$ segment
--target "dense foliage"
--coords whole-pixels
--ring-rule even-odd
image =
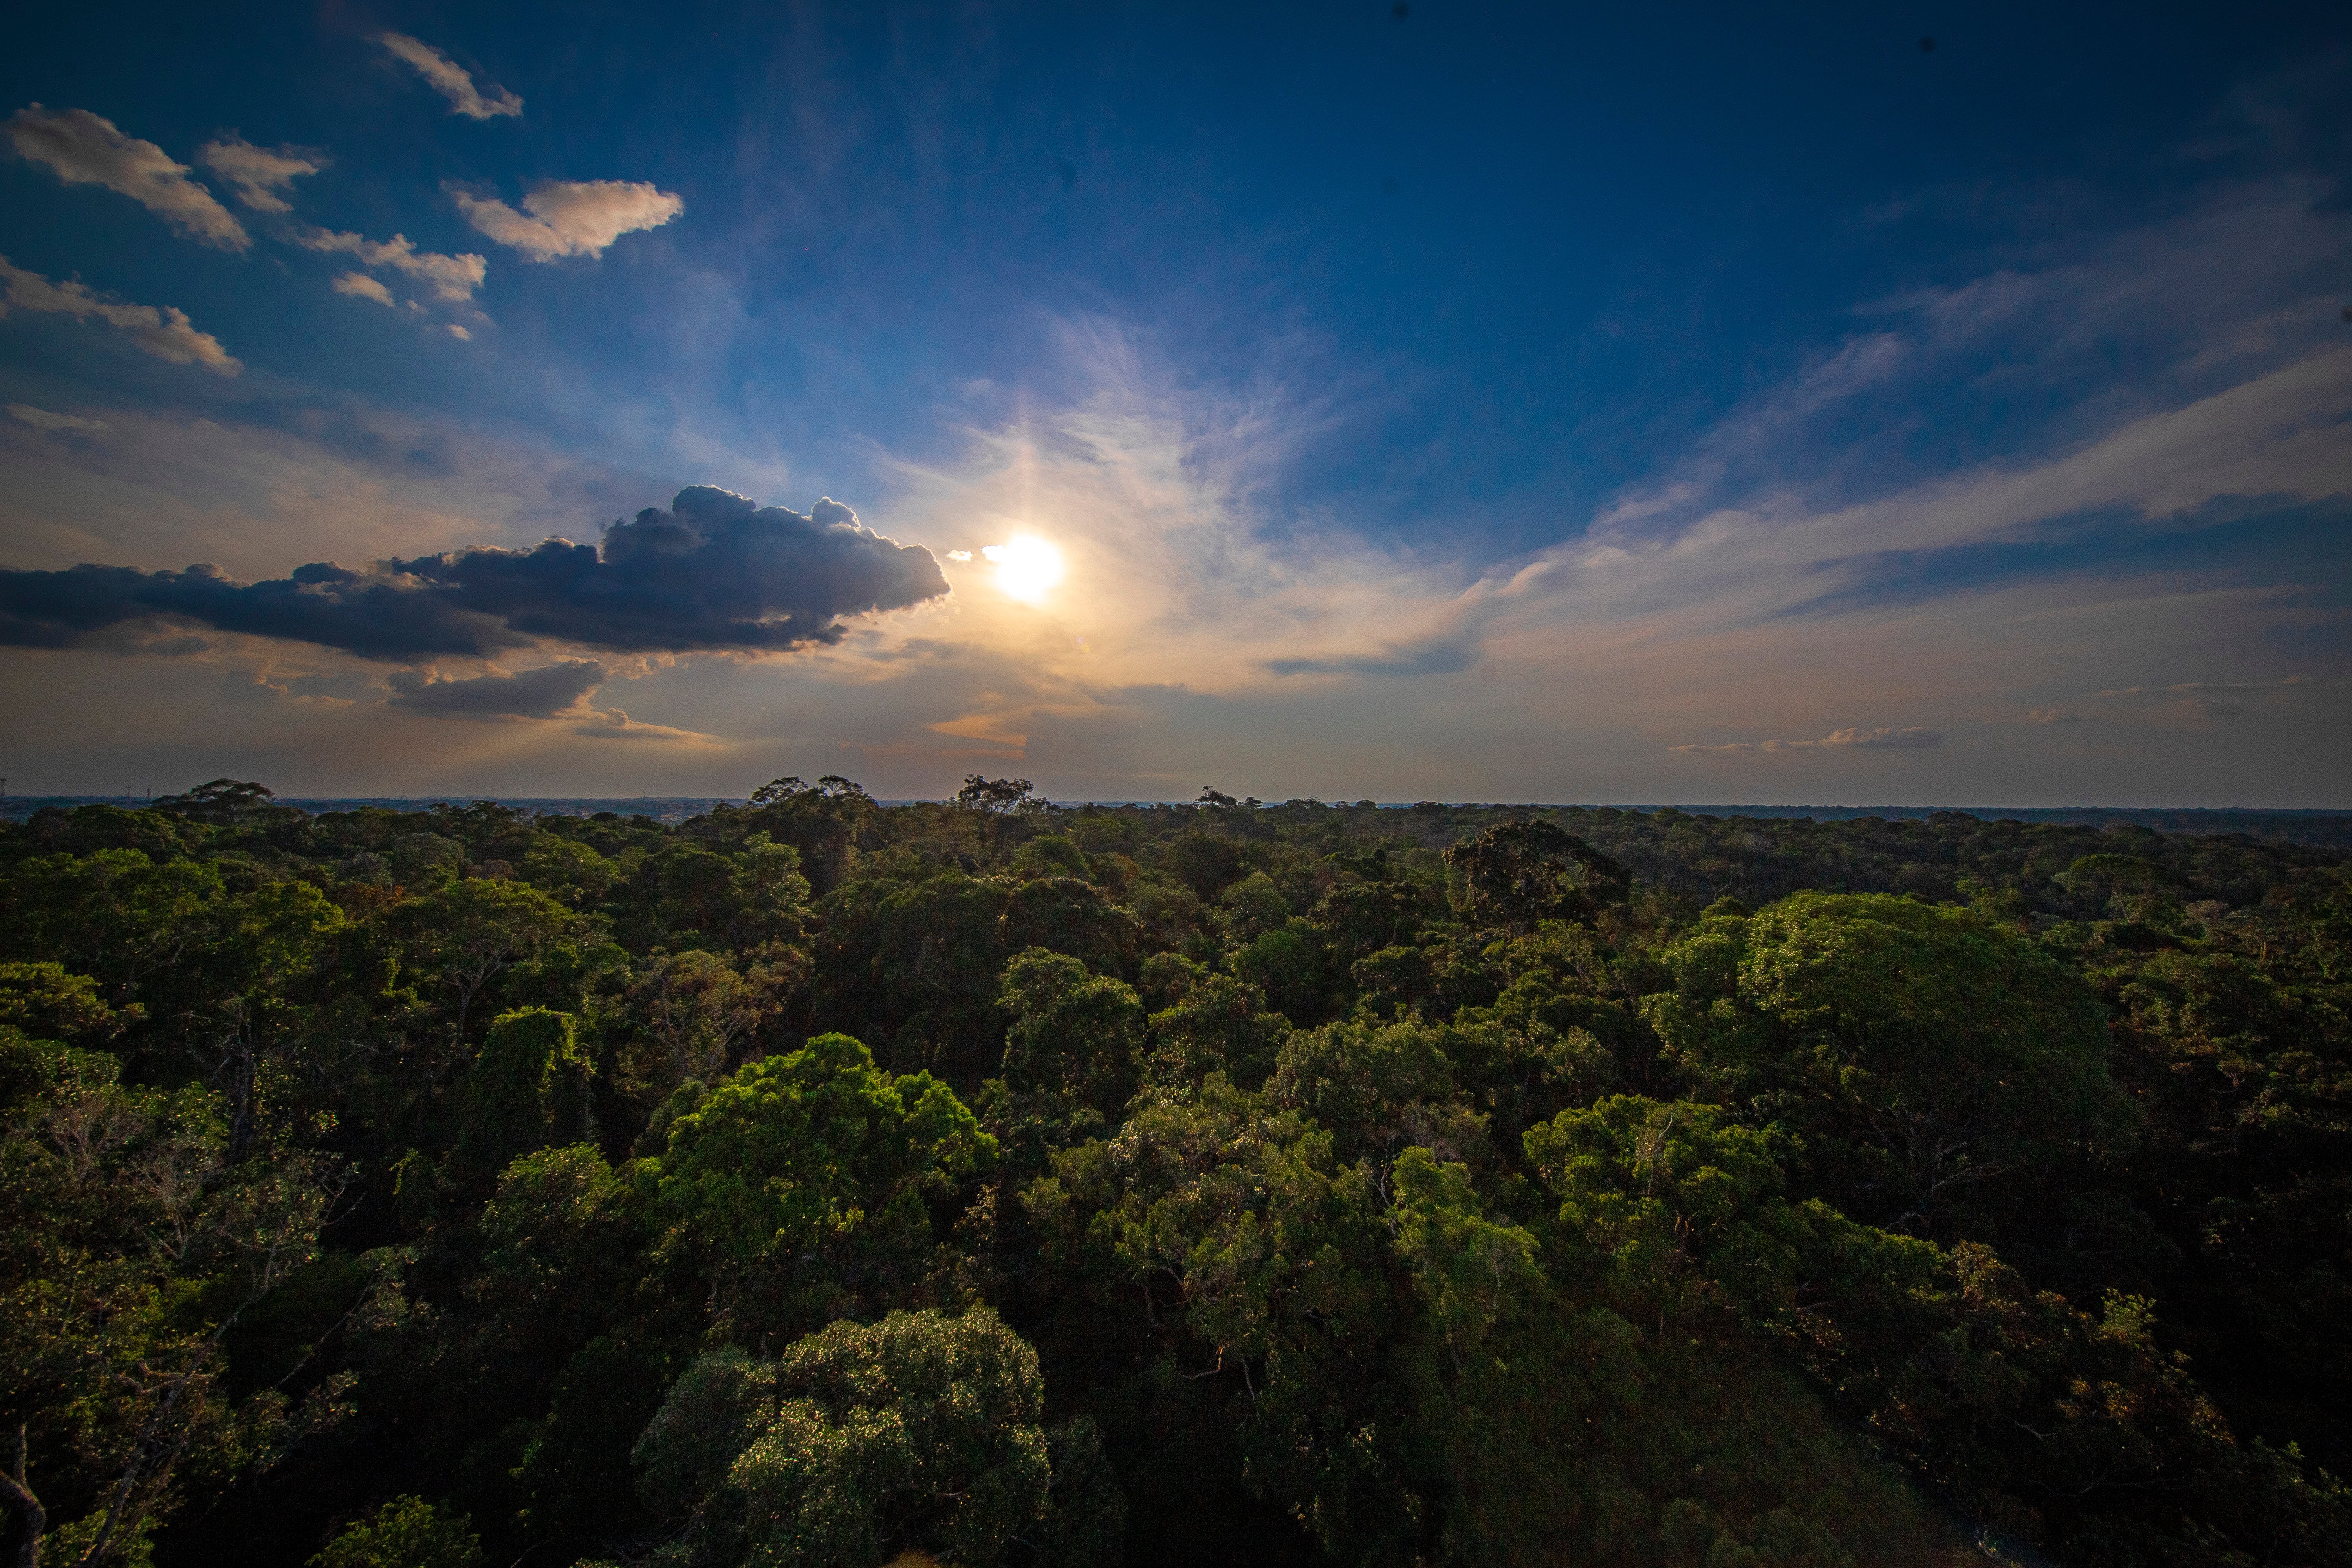
[[[142,810],[49,811],[0,833],[0,1491],[17,1564],[879,1564],[910,1552],[971,1566],[1173,1563],[1927,1564],[1987,1554],[2087,1564],[2352,1563],[2352,869],[2334,848],[1945,816],[1834,822],[1370,803],[1055,808],[1013,780],[973,779],[954,802],[885,808],[837,778],[786,781],[680,826],[473,807],[302,813],[227,780]]]

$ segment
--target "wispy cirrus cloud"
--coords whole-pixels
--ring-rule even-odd
[[[2095,699],[2200,696],[2273,692],[2313,684],[2306,677],[2295,675],[2270,680],[2185,682],[2161,686],[2133,686],[2099,691],[2090,694]]]
[[[2242,718],[2263,710],[2277,710],[2318,688],[2337,686],[2339,681],[2317,681],[2300,674],[2265,680],[2180,682],[2159,686],[2137,685],[2094,692],[2091,698],[2116,700],[2123,713],[2177,722],[2201,723]]]
[[[584,182],[549,182],[526,194],[520,212],[501,200],[481,197],[460,189],[451,192],[461,211],[480,233],[539,263],[571,256],[599,257],[623,234],[651,229],[668,223],[685,212],[684,200],[650,184],[605,180]]]
[[[21,423],[47,433],[100,434],[110,430],[112,426],[105,421],[58,414],[20,402],[5,405],[5,411]]]
[[[199,149],[198,159],[235,187],[240,203],[252,210],[278,216],[292,210],[284,196],[296,178],[320,173],[329,163],[325,155],[313,150],[290,147],[269,149],[255,146],[232,132]]]
[[[47,167],[68,184],[94,184],[132,198],[190,238],[221,248],[242,251],[250,246],[250,236],[205,186],[189,178],[192,169],[174,161],[158,144],[124,134],[112,121],[79,108],[53,112],[36,101],[12,115],[4,128],[17,154]]]
[[[144,352],[174,363],[196,364],[223,375],[236,375],[244,366],[210,334],[194,330],[186,314],[177,308],[138,305],[107,299],[75,279],[58,283],[9,263],[5,257],[0,257],[0,283],[5,286],[4,312],[8,309],[68,315],[79,320],[97,320],[121,331]]]
[[[1936,749],[1945,742],[1943,732],[1922,726],[1900,727],[1849,727],[1815,740],[1768,740],[1760,742],[1687,743],[1667,747],[1667,751],[1678,752],[1773,752],[1811,751],[1900,751]]]
[[[453,256],[420,250],[403,235],[395,234],[390,241],[374,241],[354,233],[337,232],[306,226],[294,231],[295,242],[316,252],[351,255],[369,268],[390,269],[415,280],[439,300],[458,303],[467,302],[487,276],[487,258],[470,252]]]
[[[681,743],[698,745],[712,743],[714,737],[698,731],[632,720],[625,710],[614,707],[598,710],[571,728],[570,734],[585,739]]]
[[[451,104],[451,112],[477,121],[521,116],[524,100],[494,83],[485,92],[478,88],[472,75],[440,50],[408,35],[386,31],[374,41],[391,56],[411,67]]]

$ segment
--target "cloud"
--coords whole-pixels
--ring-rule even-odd
[[[173,363],[200,364],[221,374],[235,375],[244,368],[212,335],[195,331],[184,312],[175,308],[127,304],[105,300],[77,280],[55,283],[39,275],[16,268],[0,255],[0,283],[5,283],[5,300],[0,316],[9,308],[70,315],[79,320],[97,319],[125,332],[142,350]]]
[[[593,739],[662,742],[705,742],[711,738],[696,731],[634,721],[620,708],[609,708],[574,727],[572,731],[574,735]]]
[[[1843,728],[1818,740],[1769,740],[1764,742],[1710,744],[1689,743],[1667,747],[1673,752],[1775,752],[1820,750],[1913,750],[1939,748],[1946,739],[1942,731],[1916,726],[1897,728]]]
[[[19,155],[46,165],[68,184],[96,184],[131,197],[192,238],[226,249],[242,250],[250,245],[250,236],[205,187],[189,179],[190,168],[176,163],[155,143],[125,136],[111,121],[80,109],[53,113],[34,102],[7,120],[5,129]]]
[[[1415,677],[1460,673],[1480,661],[1480,650],[1475,632],[1456,629],[1417,640],[1385,645],[1377,652],[1331,658],[1286,658],[1266,660],[1265,668],[1277,678],[1307,674]]]
[[[319,152],[288,146],[272,150],[256,147],[232,132],[199,149],[197,158],[235,186],[239,201],[252,210],[271,214],[285,214],[291,206],[278,193],[289,190],[294,178],[320,172],[328,160]]]
[[[470,341],[473,333],[461,324],[448,323],[446,328],[448,333],[462,341]]]
[[[684,200],[645,182],[547,182],[524,196],[520,213],[501,201],[453,190],[457,205],[478,231],[542,263],[573,255],[600,256],[623,234],[658,227],[684,212]]]
[[[167,616],[232,633],[310,642],[373,658],[478,658],[548,641],[627,651],[772,650],[840,643],[847,633],[839,617],[904,608],[946,594],[948,586],[930,553],[862,529],[851,509],[825,498],[806,517],[707,486],[679,491],[669,512],[649,508],[608,528],[600,547],[551,538],[530,551],[483,547],[373,563],[366,572],[315,562],[279,580],[239,584],[211,564],[152,574],[127,567],[87,564],[58,572],[0,570],[0,645],[67,647],[123,622]]]
[[[383,686],[373,676],[362,671],[345,671],[277,679],[259,671],[232,669],[223,676],[220,695],[224,702],[239,705],[266,705],[287,700],[316,701],[343,708],[377,697]]]
[[[373,300],[389,308],[396,303],[385,285],[366,274],[355,271],[341,274],[333,280],[332,288],[335,292]]]
[[[375,41],[391,55],[412,67],[452,104],[452,112],[480,121],[501,116],[520,117],[524,100],[493,83],[487,97],[476,87],[472,75],[437,49],[408,35],[388,32],[379,35]]]
[[[1942,746],[1945,737],[1941,731],[1916,726],[1900,728],[1842,729],[1816,742],[1794,742],[1782,743],[1788,750],[1810,747],[1866,749],[1930,749]]]
[[[77,646],[97,632],[128,622],[159,617],[200,623],[226,632],[316,643],[368,658],[404,658],[434,654],[483,655],[529,645],[530,639],[386,574],[370,578],[325,563],[298,568],[289,579],[241,584],[212,563],[198,563],[180,572],[144,573],[134,568],[86,564],[60,572],[0,570],[0,645],[56,647]]]
[[[2064,710],[2050,708],[2035,708],[2013,721],[2038,725],[2079,723],[2092,721],[2094,717]]]
[[[58,414],[23,404],[9,404],[5,406],[6,412],[20,422],[45,432],[84,432],[91,434],[102,433],[112,428],[107,422]]]
[[[473,253],[452,256],[418,250],[404,236],[396,233],[389,242],[372,241],[360,235],[305,226],[295,234],[296,242],[307,248],[323,253],[352,255],[369,268],[388,268],[417,280],[443,300],[467,302],[487,277],[487,258]]]
[[[2257,711],[2256,703],[2268,700],[2267,707],[2277,708],[2277,699],[2297,694],[2299,689],[2336,686],[2340,682],[2296,675],[2268,680],[2183,682],[2161,686],[2134,686],[2095,692],[2092,697],[2130,702],[2137,711],[2167,720],[2200,723],[2242,717]]]
[[[601,662],[573,659],[508,674],[494,673],[470,679],[444,679],[432,672],[399,671],[389,679],[394,693],[389,706],[472,717],[544,719],[579,710],[583,698],[604,681],[608,673]]]
[[[2091,694],[2094,699],[2155,697],[2175,697],[2220,693],[2241,694],[2279,690],[2311,684],[2305,677],[2297,675],[2272,680],[2232,682],[2189,682],[2163,686],[2138,686],[2098,691]]]

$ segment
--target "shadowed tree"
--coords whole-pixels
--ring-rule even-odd
[[[1667,954],[1678,978],[1676,991],[1645,999],[1644,1012],[1673,1054],[1727,1098],[1784,1106],[1779,1114],[1807,1134],[1840,1202],[1899,1228],[1933,1229],[1945,1205],[1964,1188],[2052,1160],[2070,1149],[2126,1138],[2137,1119],[2108,1074],[2105,1021],[2096,994],[2027,937],[1969,910],[1887,896],[1799,893],[1750,917],[1717,916]]]
[[[1006,1077],[1019,1088],[1064,1097],[1116,1118],[1136,1087],[1143,1043],[1145,1012],[1134,990],[1118,979],[1095,976],[1079,960],[1037,948],[1018,953],[1006,966],[1000,997],[1013,1017],[1003,1058]]]
[[[1631,874],[1618,863],[1549,821],[1525,821],[1504,824],[1446,849],[1445,859],[1464,879],[1467,895],[1463,915],[1474,928],[1523,933],[1545,919],[1590,924],[1603,908],[1624,902],[1631,891]]]
[[[1040,1568],[1086,1568],[1116,1561],[1122,1503],[1099,1462],[1099,1445],[1084,1417],[1050,1436],[1043,1426],[1044,1385],[1034,1352],[984,1307],[958,1317],[898,1312],[872,1325],[843,1321],[792,1344],[775,1362],[759,1362],[732,1348],[707,1353],[682,1375],[636,1447],[646,1495],[659,1511],[687,1519],[691,1560],[721,1568],[750,1564],[821,1568],[867,1568],[902,1552],[925,1552],[969,1568],[992,1568],[1024,1544]]]
[[[466,1515],[455,1515],[414,1495],[403,1495],[346,1527],[330,1544],[310,1561],[310,1568],[478,1568],[483,1560],[479,1543]]]
[[[1012,778],[992,780],[976,773],[966,777],[954,798],[955,804],[966,809],[1004,814],[1019,811],[1033,800],[1034,785],[1030,780]]]
[[[492,981],[516,964],[534,957],[575,929],[576,918],[562,904],[532,886],[504,880],[466,878],[404,910],[415,964],[436,975],[456,1000],[454,1038],[465,1039],[472,1007]]]

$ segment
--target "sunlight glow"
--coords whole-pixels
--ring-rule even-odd
[[[1061,552],[1053,544],[1033,536],[1017,536],[1004,544],[985,546],[981,554],[996,565],[997,584],[1007,595],[1030,605],[1041,602],[1048,592],[1064,579],[1065,566]]]

